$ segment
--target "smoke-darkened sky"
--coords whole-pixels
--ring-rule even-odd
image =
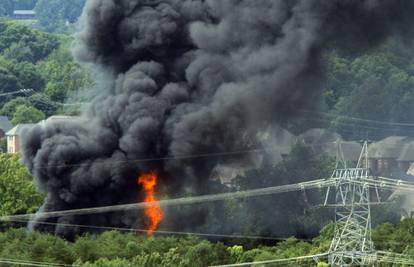
[[[80,30],[73,53],[79,62],[91,64],[99,73],[95,78],[100,89],[89,108],[81,117],[65,122],[54,121],[34,128],[23,136],[23,151],[24,161],[36,178],[38,187],[48,194],[42,210],[49,211],[128,203],[140,200],[136,177],[141,173],[154,169],[161,173],[161,185],[169,195],[179,195],[185,192],[208,193],[207,179],[219,159],[172,160],[136,163],[136,159],[169,157],[248,149],[259,130],[278,123],[281,118],[294,117],[295,111],[318,102],[323,76],[321,56],[327,44],[362,50],[375,46],[396,33],[410,38],[413,19],[414,1],[394,0],[226,0],[167,0],[161,1],[127,0],[88,0],[82,17]],[[104,214],[100,216],[59,218],[58,222],[87,223],[123,226],[132,226],[137,219],[135,214],[116,215]],[[65,229],[57,227],[56,233],[64,233]]]

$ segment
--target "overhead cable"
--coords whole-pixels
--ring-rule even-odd
[[[328,255],[328,253],[321,253],[323,254],[318,254],[306,256],[295,257],[283,259],[279,259],[262,261],[257,261],[241,263],[231,264],[220,265],[210,266],[213,267],[233,267],[244,266],[259,265],[263,265],[279,263],[285,263],[297,261],[312,259],[318,259],[324,257]]]
[[[15,220],[22,220],[20,219],[28,220],[49,218],[66,216],[94,214],[101,213],[131,210],[145,209],[154,205],[158,205],[164,207],[173,206],[194,204],[211,202],[228,199],[246,198],[260,196],[276,194],[302,190],[316,188],[322,188],[334,185],[334,180],[319,179],[313,181],[263,188],[243,191],[223,193],[173,199],[162,200],[155,202],[145,202],[98,207],[77,209],[57,211],[47,212],[40,212],[33,214],[27,214],[4,216],[0,217],[0,220],[4,221]]]
[[[154,230],[153,233],[163,235],[187,235],[209,237],[231,238],[244,239],[272,240],[283,241],[289,238],[272,237],[251,235],[224,234],[201,233],[195,232],[173,231],[158,230]],[[117,227],[100,226],[90,225],[73,224],[67,223],[58,223],[37,221],[23,220],[9,220],[9,222],[13,222],[30,223],[32,222],[41,225],[49,225],[67,227],[72,227],[90,229],[111,230],[123,232],[136,232],[145,233],[149,231],[146,229],[127,228]],[[310,241],[310,239],[297,239],[300,240],[305,240]]]

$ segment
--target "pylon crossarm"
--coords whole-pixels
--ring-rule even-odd
[[[414,190],[414,183],[409,181],[399,180],[392,179],[384,177],[378,177],[378,181],[385,184],[396,188],[397,189],[406,190],[410,190],[408,191]]]
[[[383,179],[383,177],[378,177],[378,179],[375,179],[371,177],[366,177],[368,178],[362,178],[358,181],[354,182],[359,184],[367,186],[371,188],[375,188],[391,190],[413,191],[414,191],[414,183],[404,181],[400,180],[388,179]]]

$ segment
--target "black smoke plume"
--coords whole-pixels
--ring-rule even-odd
[[[141,173],[155,169],[160,173],[163,193],[174,196],[186,193],[209,193],[208,178],[217,162],[228,158],[204,158],[142,162],[136,159],[175,157],[240,150],[252,147],[257,131],[293,116],[297,110],[318,102],[323,74],[321,55],[327,45],[357,49],[371,48],[394,34],[411,35],[414,10],[414,1],[393,0],[155,0],[88,0],[81,21],[82,29],[78,35],[74,55],[79,61],[90,64],[100,73],[96,80],[100,90],[88,109],[80,118],[69,121],[52,121],[26,132],[23,137],[23,151],[24,161],[36,178],[38,187],[48,194],[41,210],[50,211],[129,203],[141,200],[135,178]],[[133,226],[139,219],[136,214],[124,213],[58,218],[57,222],[100,225]],[[56,227],[55,232],[65,234],[67,229]],[[247,160],[248,154],[230,160]]]

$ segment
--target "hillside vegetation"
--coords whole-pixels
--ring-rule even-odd
[[[0,233],[0,259],[16,259],[28,261],[45,262],[64,264],[73,264],[77,266],[100,267],[156,267],[160,266],[169,267],[181,266],[186,267],[194,267],[279,259],[322,253],[328,250],[333,231],[331,224],[322,230],[320,236],[311,240],[302,240],[291,238],[270,246],[259,246],[252,248],[248,245],[226,245],[221,242],[208,241],[193,237],[147,237],[142,234],[131,233],[125,234],[115,231],[107,231],[97,236],[87,235],[79,237],[73,242],[69,242],[56,236],[34,232],[30,233],[25,229],[11,229]],[[401,252],[414,257],[414,219],[405,219],[396,225],[382,224],[373,231],[373,238],[377,249],[388,251]],[[312,260],[303,262],[301,266],[317,266]],[[283,266],[299,266],[297,262],[283,263]],[[239,240],[226,240],[227,244],[244,242]],[[327,266],[321,262],[318,266]],[[381,264],[378,266],[392,266],[385,264]]]
[[[65,108],[65,101],[70,94],[92,83],[87,71],[80,67],[72,58],[70,51],[72,40],[71,36],[48,34],[28,27],[19,23],[5,19],[0,19],[0,94],[14,92],[24,89],[34,89],[29,93],[20,93],[13,95],[0,96],[0,113],[9,117],[13,124],[24,123],[35,123],[49,116],[66,112],[74,112]]]

